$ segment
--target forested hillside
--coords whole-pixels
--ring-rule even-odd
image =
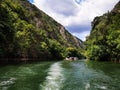
[[[86,42],[85,41],[86,45],[86,52],[85,54],[87,58],[91,60],[108,61],[120,61],[120,1],[119,1],[112,11],[107,13],[102,16],[98,17],[96,17],[92,23],[92,29],[90,35],[89,37],[88,35]]]
[[[37,8],[34,5],[30,4],[28,0],[0,0],[0,60],[12,60],[16,59],[16,58],[20,60],[20,58],[24,60],[28,59],[31,60],[36,58],[36,60],[58,59],[62,59],[68,56],[70,52],[69,51],[77,52],[75,56],[77,56],[81,57],[80,51],[79,51],[83,46],[83,42],[79,39],[71,35],[63,26],[58,23],[53,19]]]

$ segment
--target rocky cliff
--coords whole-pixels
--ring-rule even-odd
[[[79,49],[83,47],[83,42],[79,39],[71,35],[61,24],[57,23],[54,19],[50,17],[33,5],[27,0],[1,0],[0,3],[0,58],[38,58],[42,59],[57,58],[63,57],[65,55],[64,53],[65,48],[70,47]]]

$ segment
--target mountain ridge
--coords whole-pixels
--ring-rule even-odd
[[[29,58],[33,59],[36,58],[41,60],[52,59],[61,59],[65,57],[66,57],[66,52],[69,53],[65,50],[68,48],[74,48],[74,50],[78,52],[77,50],[83,48],[83,42],[79,39],[75,37],[66,30],[62,25],[57,22],[52,18],[44,13],[43,11],[39,10],[36,6],[32,4],[27,0],[1,0],[0,3],[0,44],[0,58]]]
[[[90,33],[90,36],[87,37],[86,44],[86,57],[91,60],[108,61],[120,62],[120,0],[110,12],[106,13],[101,16],[95,18],[92,23],[92,29]]]
[[[59,33],[61,33],[61,34],[64,37],[66,36],[66,38],[63,39],[66,39],[66,41],[69,41],[70,42],[69,39],[67,39],[67,34],[69,34],[70,36],[73,36],[71,39],[74,39],[74,38],[77,39],[79,41],[79,40],[81,41],[80,39],[78,39],[72,35],[71,33],[68,32],[68,30],[65,29],[65,27],[56,21],[54,19],[45,13],[42,10],[39,9],[35,5],[32,5],[30,3],[26,3],[26,5],[31,7],[32,6],[34,8],[35,7],[36,10],[39,10],[40,12],[39,14],[42,13],[43,14],[43,17],[45,15],[48,18],[47,21],[49,21],[50,20],[51,22],[53,21],[54,22],[56,23],[56,26],[58,26],[58,28],[57,28],[59,30]],[[41,28],[43,26],[41,25],[42,24],[42,21],[39,18],[36,18],[35,16],[33,20],[34,22],[36,22],[36,27]],[[50,38],[54,38],[52,36],[55,36],[55,35],[53,35],[51,36],[51,35],[48,35]],[[76,45],[77,47],[82,47],[82,46],[79,46],[79,44],[78,45]],[[48,30],[48,29],[46,29],[46,27],[42,29]],[[75,42],[70,44],[74,44]],[[28,10],[29,11],[32,9]],[[27,4],[29,4],[29,5],[27,5]],[[34,11],[34,9],[32,11]],[[64,32],[64,34],[62,32]],[[29,1],[26,1],[29,2]],[[25,7],[25,6],[23,5]],[[45,22],[43,21],[43,22]],[[73,41],[75,41],[73,40]],[[22,1],[22,0],[21,0]],[[24,0],[23,1],[24,1]],[[27,7],[28,8],[28,7]],[[41,15],[42,16],[42,15]],[[40,22],[41,21],[41,22]],[[50,33],[50,32],[49,32]],[[67,33],[67,34],[66,34]],[[65,34],[66,34],[66,35]]]

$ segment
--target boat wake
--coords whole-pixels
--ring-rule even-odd
[[[39,90],[60,90],[61,87],[62,89],[62,85],[65,79],[64,80],[64,75],[62,74],[63,68],[62,68],[60,63],[58,62],[56,63],[55,63],[51,66],[49,70],[48,75],[46,78],[45,82],[41,85],[40,84],[41,89]]]

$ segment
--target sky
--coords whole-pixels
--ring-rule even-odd
[[[47,14],[53,18],[59,23],[63,25],[70,33],[84,41],[86,36],[88,36],[90,33],[91,27],[91,23],[96,16],[100,16],[109,11],[111,11],[114,6],[119,0],[28,0],[32,3]]]

